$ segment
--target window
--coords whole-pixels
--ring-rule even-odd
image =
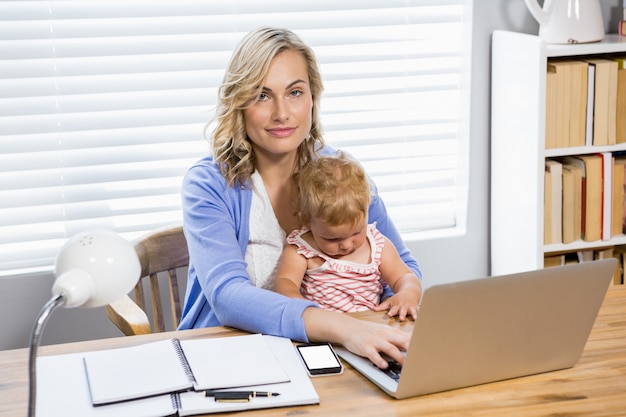
[[[202,129],[212,115],[218,85],[231,52],[247,31],[264,24],[291,28],[315,49],[325,81],[322,115],[328,143],[356,155],[375,180],[395,222],[406,237],[411,233],[459,228],[464,222],[465,212],[463,159],[461,78],[469,66],[462,55],[464,0],[434,1],[365,0],[357,2],[317,0],[293,2],[242,0],[216,1],[198,0],[0,1],[0,273],[31,268],[49,269],[59,248],[66,238],[84,229],[110,228],[131,239],[161,225],[180,221],[180,182],[187,168],[210,150]]]

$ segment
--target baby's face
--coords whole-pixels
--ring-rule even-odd
[[[333,258],[340,258],[349,255],[362,246],[367,242],[367,237],[366,233],[367,227],[367,222],[365,216],[353,225],[349,224],[335,225],[330,225],[323,222],[318,219],[311,219],[309,227],[314,240],[320,251]]]

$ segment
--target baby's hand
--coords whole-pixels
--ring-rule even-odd
[[[383,311],[388,310],[387,314],[389,317],[393,317],[397,316],[400,321],[404,321],[409,316],[416,320],[419,309],[419,305],[413,293],[409,291],[405,292],[400,291],[379,304],[378,306],[373,309],[376,311]]]

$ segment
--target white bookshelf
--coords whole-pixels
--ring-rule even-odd
[[[569,244],[543,245],[543,228],[544,162],[546,157],[626,150],[626,144],[608,146],[576,147],[545,150],[545,120],[546,70],[548,58],[574,56],[608,54],[626,54],[626,39],[609,33],[602,42],[571,45],[546,45],[538,36],[504,31],[494,31],[492,41],[491,145],[491,274],[496,275],[543,268],[544,253],[584,250],[626,244],[626,236],[621,235],[607,241],[586,242],[579,240]]]

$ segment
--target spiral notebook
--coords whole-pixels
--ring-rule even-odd
[[[218,402],[212,397],[205,397],[203,393],[191,390],[175,393],[169,393],[132,400],[94,406],[91,400],[83,359],[96,352],[81,352],[61,355],[41,356],[37,358],[38,373],[37,384],[37,417],[154,417],[203,415],[215,413],[224,413],[247,410],[314,404],[319,403],[319,397],[306,372],[291,341],[286,338],[264,335],[260,341],[266,343],[290,381],[242,388],[244,390],[270,391],[281,394],[278,396],[254,398],[247,402]],[[191,342],[197,342],[197,349],[204,359],[219,346],[224,347],[220,339],[199,339]],[[236,336],[227,338],[236,344],[252,342],[250,347],[258,346],[259,338],[240,338]],[[231,357],[230,351],[220,351],[219,357],[213,356],[214,360]],[[122,375],[116,375],[108,384],[121,384]],[[181,341],[182,349],[188,348],[185,341]],[[230,368],[237,364],[223,363]],[[245,362],[247,358],[238,358]]]
[[[92,404],[100,405],[184,391],[243,387],[288,382],[289,378],[281,366],[267,342],[267,337],[260,334],[219,338],[183,340],[170,339],[129,347],[85,353],[83,360]]]

